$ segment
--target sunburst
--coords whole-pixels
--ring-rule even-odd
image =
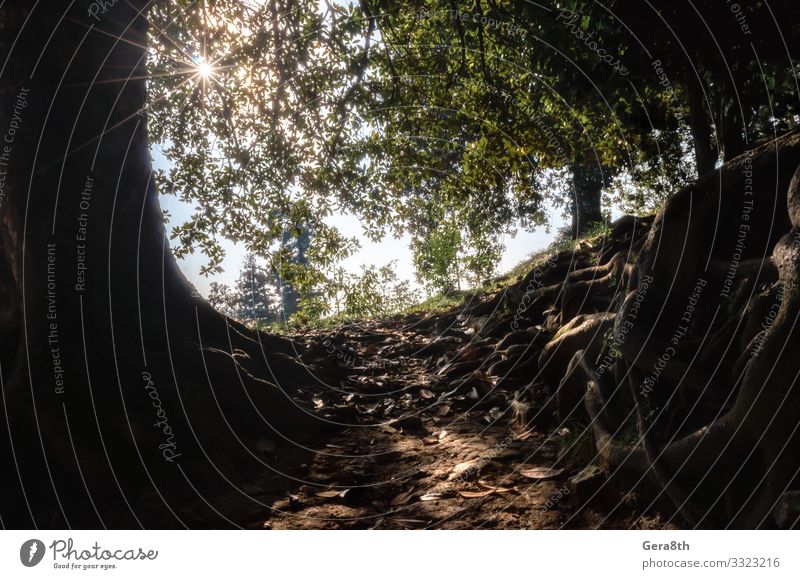
[[[214,68],[213,64],[202,60],[196,65],[196,73],[198,77],[204,80],[209,80],[214,73]]]

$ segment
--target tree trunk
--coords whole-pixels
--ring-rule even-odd
[[[2,356],[3,414],[9,422],[0,445],[1,468],[20,475],[2,480],[0,512],[5,526],[181,526],[187,524],[179,509],[235,476],[253,456],[245,439],[309,432],[317,421],[288,400],[286,392],[314,379],[291,360],[292,343],[254,333],[215,312],[196,292],[180,271],[170,251],[152,175],[145,115],[146,0],[106,3],[106,13],[97,14],[98,3],[63,1],[39,2],[34,10],[24,1],[5,2],[0,9],[8,64],[2,74],[3,146],[2,243],[0,265]],[[141,508],[142,496],[150,496],[150,508]]]
[[[686,80],[691,132],[694,145],[697,171],[699,177],[715,169],[717,157],[712,148],[711,140],[712,126],[706,114],[706,99],[704,95],[702,86],[694,71],[689,70],[686,74]]]
[[[736,86],[730,86],[730,81],[719,83],[723,89],[724,97],[718,99],[717,128],[717,143],[722,160],[727,162],[745,152],[746,145],[739,101],[735,98],[736,92]]]
[[[574,195],[571,204],[572,225],[571,223],[572,238],[576,239],[590,230],[592,226],[603,221],[601,206],[602,191],[604,184],[604,172],[601,166],[589,164],[577,163],[572,166]]]
[[[281,295],[281,309],[280,316],[281,320],[287,320],[298,311],[300,295],[291,280],[283,280],[282,278],[280,287]],[[301,238],[308,239],[308,230],[304,227],[299,238],[293,238],[292,234],[290,230],[284,230],[282,237],[282,246],[291,250],[292,254],[292,263],[299,265],[306,265],[307,261],[305,258],[305,248],[301,243]]]

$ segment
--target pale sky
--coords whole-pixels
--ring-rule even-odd
[[[398,239],[388,236],[378,243],[373,242],[364,237],[359,219],[351,215],[338,215],[330,218],[328,222],[347,234],[358,238],[361,248],[357,253],[340,263],[348,272],[359,273],[362,265],[374,265],[380,267],[394,260],[397,276],[402,280],[409,280],[416,287],[408,235]],[[202,295],[207,296],[210,283],[214,281],[232,285],[238,276],[242,261],[246,252],[243,246],[224,240],[220,243],[227,254],[223,263],[224,272],[211,276],[200,276],[200,269],[207,261],[202,253],[196,253],[179,260],[180,267]],[[567,223],[562,219],[558,218],[548,234],[543,228],[535,232],[520,232],[514,237],[506,237],[504,241],[505,249],[499,267],[498,273],[505,273],[532,253],[542,249],[551,243],[557,229]],[[170,212],[171,219],[167,226],[169,230],[187,220],[192,212],[192,207],[171,195],[162,195],[160,199],[162,208]]]

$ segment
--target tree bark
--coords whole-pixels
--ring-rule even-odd
[[[713,150],[711,140],[712,126],[706,114],[705,101],[702,86],[694,71],[688,70],[686,74],[687,99],[689,108],[690,124],[695,153],[698,178],[715,169],[717,157]]]
[[[284,340],[254,333],[215,312],[184,277],[170,251],[152,172],[147,136],[145,69],[147,37],[146,0],[106,3],[104,14],[89,0],[6,3],[0,9],[9,63],[0,76],[3,118],[0,152],[3,156],[2,243],[0,250],[0,296],[17,307],[1,309],[3,414],[9,421],[0,441],[2,469],[19,475],[2,479],[0,513],[6,526],[184,526],[180,508],[234,477],[253,456],[247,441],[277,431],[288,437],[312,431],[318,421],[288,400],[291,390],[315,379],[291,360],[294,345]],[[150,496],[153,504],[144,510],[138,498]]]
[[[592,226],[603,221],[601,205],[602,191],[604,184],[604,172],[602,167],[590,164],[576,163],[572,168],[574,194],[571,204],[572,225],[571,223],[572,238],[576,239],[590,230]]]
[[[743,123],[740,112],[739,103],[735,97],[736,93],[736,86],[731,86],[729,82],[720,82],[725,96],[718,99],[717,128],[717,145],[722,159],[725,163],[745,152],[746,146]]]

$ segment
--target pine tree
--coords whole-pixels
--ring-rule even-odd
[[[261,323],[273,321],[277,319],[276,307],[278,298],[276,288],[278,280],[276,275],[259,264],[254,254],[250,253],[245,256],[242,268],[236,284],[233,302],[237,317],[245,323]]]

